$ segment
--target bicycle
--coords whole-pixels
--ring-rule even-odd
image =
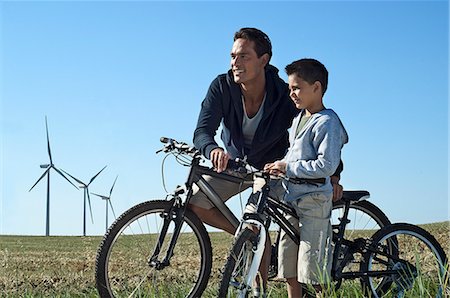
[[[372,235],[366,233],[365,237],[353,237],[349,239],[346,235],[346,227],[350,222],[348,214],[353,202],[357,202],[369,194],[366,190],[365,191],[345,192],[341,204],[343,208],[343,214],[338,224],[333,224],[333,251],[331,275],[335,290],[341,286],[343,280],[349,280],[360,279],[364,295],[372,297],[380,297],[387,295],[398,297],[444,297],[449,290],[449,280],[447,258],[441,246],[431,234],[419,227],[405,223],[397,223],[384,226]],[[258,272],[262,260],[268,234],[268,228],[272,221],[279,225],[297,245],[300,241],[299,234],[296,230],[285,218],[284,214],[289,214],[298,218],[294,210],[286,204],[277,201],[268,196],[270,189],[269,182],[271,178],[269,174],[259,171],[256,175],[265,180],[265,185],[259,193],[254,213],[245,213],[241,222],[232,247],[223,271],[218,297],[247,297],[252,294],[258,297],[263,282],[258,278]],[[325,285],[326,277],[322,277]]]
[[[96,286],[101,297],[140,296],[155,296],[200,297],[207,285],[211,273],[212,263],[211,241],[204,225],[193,212],[186,207],[193,193],[192,187],[195,183],[237,229],[239,221],[205,180],[203,174],[245,185],[254,183],[235,174],[239,171],[230,170],[219,174],[213,169],[200,164],[203,159],[198,150],[184,143],[169,138],[160,138],[164,145],[160,152],[175,156],[182,165],[190,168],[186,182],[163,200],[154,200],[141,203],[124,212],[108,229],[98,249],[96,260]],[[390,220],[373,204],[356,204],[351,207],[364,221],[363,226],[368,224],[376,230],[388,224]],[[336,210],[341,210],[342,205],[337,204]]]

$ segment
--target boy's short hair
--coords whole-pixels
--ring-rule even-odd
[[[310,84],[314,84],[314,82],[319,81],[322,87],[322,95],[324,95],[327,89],[328,81],[328,72],[324,65],[320,62],[314,59],[309,58],[305,58],[293,62],[285,67],[285,70],[288,76],[294,74],[295,74],[300,78]]]
[[[267,53],[269,56],[269,62],[272,55],[272,47],[271,42],[269,38],[265,33],[258,29],[254,28],[250,28],[246,27],[241,29],[235,33],[234,37],[234,41],[240,38],[255,42],[255,51],[259,59],[263,55]]]

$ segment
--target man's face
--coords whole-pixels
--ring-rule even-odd
[[[268,59],[268,54],[265,54],[258,58],[254,48],[254,43],[255,42],[240,38],[233,43],[233,46],[231,52],[231,67],[233,74],[234,81],[239,84],[246,83],[250,82],[255,79],[259,76],[264,74],[264,68],[267,63]]]
[[[318,92],[321,92],[319,87],[316,83],[310,84],[297,76],[296,74],[288,75],[288,79],[290,94],[290,96],[294,103],[297,109],[307,109],[314,106],[317,102],[317,98],[321,98]]]

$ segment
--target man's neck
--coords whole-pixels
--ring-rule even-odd
[[[251,82],[243,83],[240,84],[241,90],[243,95],[246,102],[250,104],[259,104],[263,101],[265,90],[265,82],[266,84],[265,76],[263,76]]]

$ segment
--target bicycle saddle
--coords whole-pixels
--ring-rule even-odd
[[[367,191],[363,190],[360,190],[356,191],[343,191],[343,195],[341,199],[343,201],[358,201],[362,199],[366,199],[370,197],[370,193]]]

